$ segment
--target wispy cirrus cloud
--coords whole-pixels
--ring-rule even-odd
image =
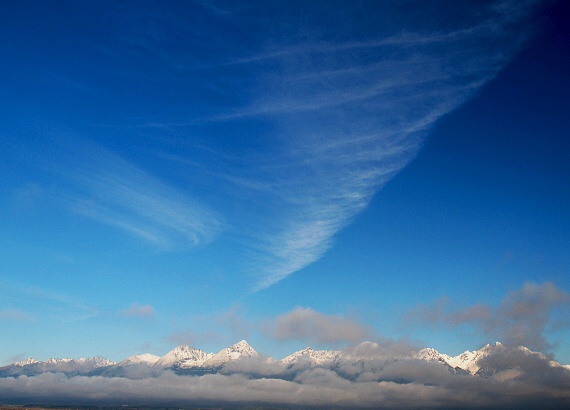
[[[272,159],[277,166],[266,171],[262,180],[269,181],[273,222],[258,232],[258,241],[253,247],[257,262],[254,292],[266,288],[321,258],[332,246],[335,234],[347,225],[365,208],[376,193],[415,157],[423,141],[436,121],[462,104],[499,71],[520,48],[529,33],[516,25],[529,13],[531,3],[523,5],[511,3],[502,8],[480,6],[480,17],[450,31],[426,31],[426,27],[409,27],[407,32],[383,33],[384,37],[359,41],[309,41],[280,48],[278,44],[269,45],[268,52],[234,61],[241,66],[263,67],[268,60],[278,67],[257,78],[259,89],[251,103],[206,119],[210,121],[263,120],[274,124],[277,130],[275,136],[282,149]]]
[[[532,28],[525,21],[537,2],[505,2],[473,4],[457,10],[457,21],[437,24],[440,12],[427,3],[414,11],[436,19],[409,19],[405,5],[385,4],[387,13],[363,18],[357,8],[344,4],[341,10],[324,10],[322,4],[311,4],[283,17],[283,25],[274,25],[275,10],[259,6],[254,24],[259,32],[268,34],[239,40],[200,26],[225,53],[204,53],[198,42],[188,43],[182,54],[177,48],[160,47],[168,37],[163,33],[145,42],[145,49],[159,56],[169,70],[191,74],[197,88],[207,89],[199,106],[181,110],[189,114],[143,121],[143,127],[167,131],[179,144],[174,151],[163,156],[187,164],[186,171],[208,177],[210,187],[227,206],[219,207],[229,225],[244,239],[240,245],[248,259],[244,264],[253,277],[252,291],[262,290],[317,261],[332,247],[336,233],[352,221],[368,204],[374,195],[414,158],[434,124],[466,101],[507,64],[530,36]],[[153,229],[162,219],[133,212],[135,219],[121,208],[136,209],[128,199],[116,207],[100,208],[102,201],[82,203],[79,211],[150,241],[169,242],[165,231],[174,232],[176,228]],[[243,5],[232,10],[233,20],[218,20],[228,33],[243,31],[251,22],[251,6]],[[203,139],[214,153],[184,146],[179,137],[194,129],[200,132],[213,129],[214,136]],[[205,236],[203,228],[193,225],[179,233]],[[216,217],[202,216],[181,221],[215,221]],[[186,28],[182,37],[195,35],[199,29]],[[358,25],[369,29],[360,31],[352,26],[358,15]],[[133,33],[133,39],[140,41],[144,33]],[[297,12],[303,15],[303,23],[299,23]],[[248,149],[241,145],[250,138]],[[174,24],[174,32],[184,29]],[[320,16],[313,23],[310,15]],[[160,14],[148,18],[160,20]],[[207,225],[215,231],[215,223]]]
[[[58,194],[68,208],[74,212],[115,228],[162,249],[179,249],[210,242],[223,227],[222,218],[188,194],[175,189],[120,157],[120,156],[91,142],[81,139],[81,147],[71,143],[67,146],[59,144],[62,156],[70,160],[64,165],[58,164],[53,170],[64,179],[66,188]]]

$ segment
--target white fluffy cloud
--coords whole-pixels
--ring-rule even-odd
[[[452,326],[467,324],[476,327],[490,337],[495,338],[509,344],[522,345],[534,350],[543,350],[551,347],[544,334],[552,320],[552,312],[558,308],[568,308],[570,301],[570,294],[549,282],[539,284],[528,282],[522,288],[508,293],[497,308],[483,303],[460,309],[454,309],[447,299],[441,299],[429,306],[421,306],[413,310],[408,317],[413,324],[436,324],[441,323]]]
[[[298,340],[321,343],[356,342],[361,341],[370,336],[371,332],[364,326],[354,321],[352,321],[340,315],[326,315],[308,308],[298,307],[292,311],[279,316],[275,318],[274,323],[270,326],[272,336],[279,340]]]

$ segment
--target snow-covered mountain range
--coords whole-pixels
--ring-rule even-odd
[[[268,374],[285,378],[304,369],[322,368],[334,371],[344,377],[351,379],[370,371],[377,371],[399,361],[405,361],[443,366],[453,374],[489,377],[506,370],[524,371],[524,366],[529,360],[542,363],[553,368],[570,371],[570,365],[562,365],[542,353],[532,351],[522,346],[516,347],[508,347],[498,342],[475,351],[466,351],[456,356],[450,356],[439,352],[432,348],[425,348],[418,351],[395,351],[384,347],[374,342],[366,342],[346,350],[315,350],[309,347],[294,353],[280,360],[259,354],[243,339],[215,354],[184,345],[177,347],[161,357],[150,354],[142,354],[129,357],[117,363],[98,357],[75,359],[68,358],[40,361],[30,358],[0,368],[0,377],[32,376],[48,372],[65,374],[69,376],[81,375],[90,376],[124,377],[137,379],[156,376],[167,370],[182,374],[229,373]]]

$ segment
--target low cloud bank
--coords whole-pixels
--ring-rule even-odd
[[[158,376],[135,379],[123,377],[81,376],[68,377],[60,373],[45,373],[32,377],[25,376],[0,378],[0,397],[3,402],[111,405],[258,405],[294,407],[377,408],[570,408],[570,371],[564,367],[552,365],[546,356],[525,354],[524,350],[506,349],[485,358],[483,365],[488,369],[492,369],[486,377],[456,374],[437,362],[406,358],[394,361],[362,361],[349,367],[342,365],[335,369],[316,367],[288,371],[281,363],[257,359],[235,363],[235,370],[243,373],[231,373],[230,367],[223,373],[194,376],[165,371]]]

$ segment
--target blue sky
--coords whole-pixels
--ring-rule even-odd
[[[565,4],[526,2],[218,2],[73,2],[21,2],[0,4],[1,55],[0,186],[0,312],[2,364],[23,358],[102,356],[115,360],[145,352],[161,355],[182,342],[213,352],[245,338],[260,352],[279,357],[306,346],[334,348],[364,340],[404,339],[454,355],[496,340],[554,353],[560,362],[570,363],[568,310],[570,262],[569,54]]]

